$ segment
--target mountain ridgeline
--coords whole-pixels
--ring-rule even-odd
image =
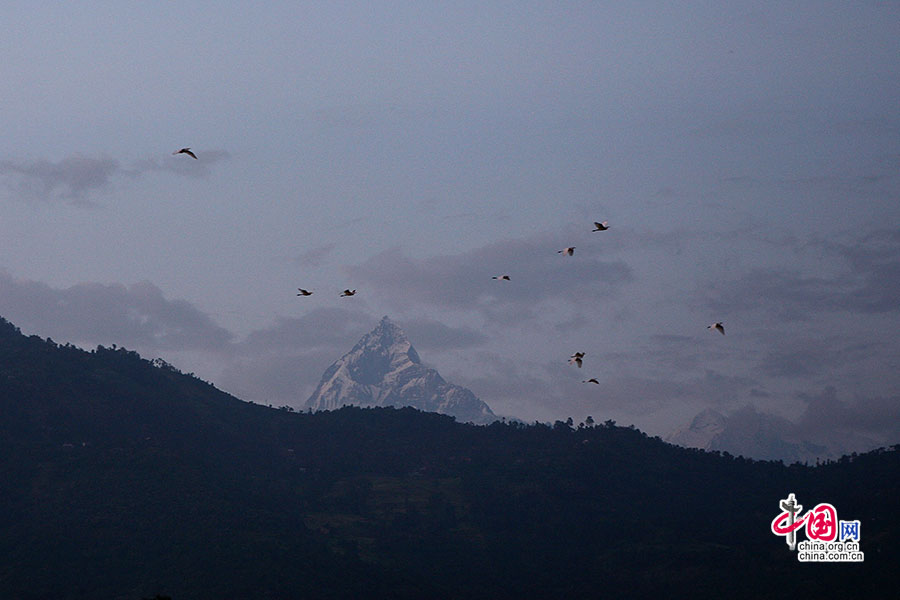
[[[887,597],[898,585],[898,448],[884,449],[812,467],[750,460],[673,446],[612,422],[535,424],[495,422],[485,427],[461,423],[448,416],[411,409],[350,407],[308,414],[268,408],[239,400],[160,361],[148,361],[123,348],[84,350],[31,336],[0,319],[0,598],[37,599],[246,598],[568,598],[575,597],[808,598]],[[783,498],[792,491],[805,506],[830,501],[841,519],[859,519],[864,563],[804,565],[769,528]]]

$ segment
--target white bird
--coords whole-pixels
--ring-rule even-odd
[[[556,251],[559,253],[569,256],[573,256],[575,248],[576,247],[567,247],[562,250]]]
[[[185,154],[197,160],[197,156],[193,153],[189,147],[185,147],[175,152],[173,152],[173,155],[181,154]]]
[[[495,280],[510,281],[510,276],[508,275],[503,275],[499,276],[494,276],[491,278]]]
[[[605,221],[601,222],[594,222],[595,229],[591,231],[604,231],[608,229],[608,221]]]
[[[302,288],[298,288],[298,292],[297,296],[308,296],[313,294],[309,291]]]
[[[357,293],[355,289],[353,290],[346,289],[339,295],[342,297],[348,296],[352,296]]]
[[[706,328],[713,330],[713,329],[718,331],[723,335],[725,335],[725,332],[724,327],[722,322],[717,322],[715,323],[710,325]]]
[[[583,380],[582,383],[592,383],[600,385],[599,384],[600,382],[595,378],[589,378],[591,379]]]

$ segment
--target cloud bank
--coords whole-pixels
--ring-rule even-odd
[[[39,282],[16,279],[6,273],[0,272],[0,308],[4,317],[25,330],[50,332],[61,341],[91,344],[116,344],[155,352],[179,350],[221,350],[231,342],[233,335],[213,322],[211,318],[186,301],[166,299],[159,288],[147,281],[126,286],[118,284],[80,283],[64,289],[56,289]]]
[[[83,206],[92,205],[90,195],[108,189],[115,179],[121,177],[133,178],[155,172],[167,172],[186,177],[201,178],[209,176],[215,164],[230,158],[229,153],[221,150],[211,150],[200,153],[201,159],[196,161],[191,160],[185,161],[185,156],[141,159],[126,169],[119,161],[109,158],[95,158],[80,156],[70,156],[55,162],[44,159],[22,161],[0,160],[0,181],[13,195],[29,201],[62,202]]]

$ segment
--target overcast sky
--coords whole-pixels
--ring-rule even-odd
[[[0,314],[28,333],[90,348],[114,343],[168,361],[248,401],[301,406],[325,370],[386,314],[406,331],[423,360],[452,382],[469,387],[497,413],[532,420],[611,418],[663,436],[708,407],[726,413],[750,406],[815,428],[846,427],[892,444],[900,438],[900,78],[900,2],[271,2],[108,3],[5,2],[0,14]],[[582,370],[566,363],[574,351],[586,352]],[[611,229],[592,233],[593,222],[606,220]],[[190,146],[199,160],[171,152]],[[723,320],[725,337],[705,327]],[[352,299],[338,296],[347,287],[359,290]],[[556,251],[575,245],[571,258]],[[315,293],[297,298],[297,286]]]

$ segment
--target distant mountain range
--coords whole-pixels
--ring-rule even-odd
[[[787,463],[801,462],[813,464],[821,460],[835,459],[852,452],[864,452],[880,446],[877,442],[857,434],[840,431],[821,431],[814,436],[804,433],[797,424],[778,416],[761,412],[751,406],[746,406],[726,416],[709,408],[697,414],[689,425],[673,432],[665,438],[669,443],[711,451],[725,451],[737,456],[743,456],[760,460],[782,460]]]
[[[420,358],[403,331],[385,315],[374,330],[365,335],[350,351],[330,366],[323,375],[317,387],[304,406],[314,410],[331,410],[350,405],[364,407],[387,406],[400,407],[409,406],[419,410],[454,416],[458,421],[485,424],[497,419],[490,407],[466,388],[446,382],[436,370],[422,365]]]

